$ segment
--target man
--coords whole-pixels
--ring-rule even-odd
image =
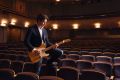
[[[45,28],[44,28],[47,22],[48,18],[46,15],[43,15],[41,14],[37,16],[37,24],[36,24],[31,27],[29,27],[25,38],[25,44],[27,47],[29,51],[40,51],[35,47],[38,47],[43,43],[47,44],[46,45],[46,47],[48,47],[52,45],[49,41],[47,32]],[[57,43],[55,48],[48,51],[46,52],[48,53],[50,57],[48,61],[47,62],[47,66],[52,66],[52,64],[54,61],[58,61],[58,57],[60,57],[63,53],[63,51],[57,48],[59,46]],[[36,71],[37,74],[39,74],[40,70],[40,66],[42,63],[42,58],[41,60],[35,63],[34,64]]]

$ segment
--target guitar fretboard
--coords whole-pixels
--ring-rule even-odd
[[[49,47],[44,49],[44,51],[47,51],[55,47],[57,45],[55,44]],[[62,41],[56,44],[60,45],[64,43],[64,42],[65,41]]]
[[[64,43],[72,41],[70,39],[66,39],[56,44],[60,45]],[[50,45],[52,46],[46,48],[43,50],[44,52],[49,50],[55,47],[56,45],[55,43],[54,45]]]

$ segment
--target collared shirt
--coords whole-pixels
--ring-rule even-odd
[[[42,41],[43,43],[42,33],[43,35],[42,29],[44,28],[39,27],[38,28]]]
[[[42,42],[43,44],[44,42],[42,36],[43,32],[42,31],[43,27],[38,26],[38,28],[40,35]],[[33,48],[33,50],[38,50],[35,48]]]

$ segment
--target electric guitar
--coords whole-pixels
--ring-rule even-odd
[[[46,48],[46,47],[45,43],[42,43],[39,47],[35,48],[38,50],[36,51],[34,51],[34,50],[28,53],[28,55],[32,63],[35,63],[39,61],[42,57],[46,57],[50,55],[45,53],[45,52],[56,47],[56,44],[51,45],[51,46]],[[63,44],[64,43],[72,41],[70,39],[66,39],[64,40],[63,40],[57,43],[59,45]]]

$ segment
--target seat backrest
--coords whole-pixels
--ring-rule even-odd
[[[69,59],[78,60],[79,60],[79,55],[77,54],[70,54],[67,56]]]
[[[59,71],[57,72],[57,76],[63,78],[65,80],[78,80],[79,78],[79,70],[75,68],[69,67],[61,67]]]
[[[97,61],[105,62],[109,62],[112,63],[112,58],[107,56],[98,56],[96,57]]]
[[[61,59],[67,58],[67,54],[62,54],[60,58]]]
[[[13,70],[9,69],[0,69],[0,80],[14,80],[14,78],[15,72]]]
[[[21,72],[17,74],[15,78],[15,80],[39,80],[39,76],[37,74],[30,72]]]
[[[40,80],[65,80],[61,78],[56,76],[40,76]]]
[[[18,55],[16,56],[18,61],[22,61],[26,62],[26,61],[28,57],[24,55]]]
[[[45,76],[47,74],[46,71],[46,64],[43,64],[41,65],[40,76]]]
[[[82,55],[81,57],[80,55],[80,60],[84,60],[93,61],[91,62],[95,61],[95,56],[91,55]]]
[[[89,52],[89,55],[92,55],[96,57],[97,56],[101,56],[102,54],[102,52]]]
[[[112,75],[112,71],[113,67],[112,64],[104,62],[94,62],[93,64],[95,69],[100,71],[106,74],[106,76],[110,77]]]
[[[120,63],[120,57],[115,57],[113,58],[114,64]]]
[[[0,68],[9,68],[11,63],[11,61],[7,59],[0,59]]]
[[[15,61],[17,57],[16,58],[16,54],[10,54],[8,55],[8,59],[9,59],[13,61]]]
[[[103,56],[108,56],[112,58],[114,58],[115,54],[116,53],[110,52],[105,52],[104,51]]]
[[[104,75],[105,74],[94,70],[82,70],[80,76],[79,75],[79,80],[106,80],[106,76]]]
[[[120,78],[120,64],[114,64],[114,72],[115,78],[119,78],[118,77]]]
[[[24,71],[23,70],[23,68],[24,62],[18,61],[11,61],[11,63],[10,68],[14,70],[15,72],[16,73]]]
[[[92,69],[93,67],[93,66],[91,61],[81,60],[77,60],[76,65],[77,65],[77,69],[81,70],[84,69]]]
[[[33,63],[30,62],[26,62],[24,63],[23,72],[35,72],[35,68]]]
[[[56,76],[57,72],[57,70],[56,66],[46,66],[46,64],[43,64],[41,65],[40,76],[46,76],[44,75],[52,76]]]
[[[71,67],[76,67],[76,63],[75,60],[69,59],[62,59],[61,62],[61,66],[63,66],[66,67],[64,66]]]

